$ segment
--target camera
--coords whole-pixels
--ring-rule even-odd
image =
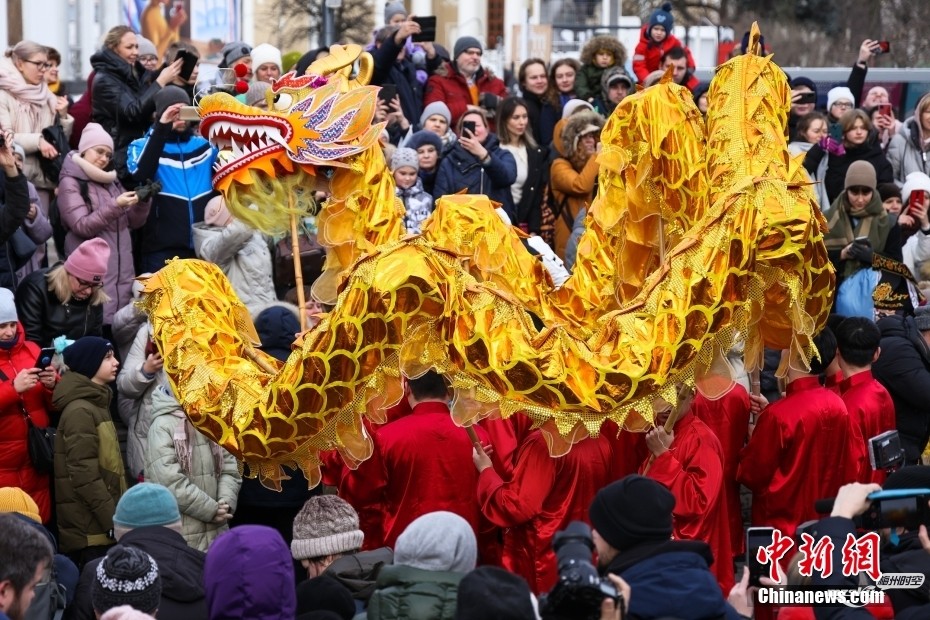
[[[869,457],[872,469],[874,470],[895,471],[903,465],[905,458],[905,452],[901,444],[900,437],[897,430],[891,430],[869,439],[868,444]]]
[[[135,192],[140,202],[147,200],[161,192],[162,186],[157,180],[149,180],[136,188]]]
[[[620,594],[610,581],[601,578],[597,569],[591,561],[594,545],[590,527],[579,521],[573,521],[563,530],[556,533],[553,539],[553,548],[557,557],[558,580],[554,588],[540,599],[540,614],[545,620],[566,619],[599,619],[602,602],[606,598],[610,598],[617,602],[620,598]]]
[[[867,511],[860,517],[862,529],[874,530],[902,527],[909,531],[917,531],[922,524],[930,528],[930,489],[922,488],[918,489],[899,489],[878,491],[868,496],[872,503]]]

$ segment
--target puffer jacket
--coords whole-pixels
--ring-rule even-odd
[[[68,231],[65,240],[65,254],[70,254],[84,241],[94,238],[101,238],[110,246],[110,254],[104,281],[104,290],[110,299],[104,304],[103,313],[104,325],[112,324],[114,314],[132,300],[132,284],[135,272],[130,231],[141,227],[146,221],[151,203],[147,199],[127,208],[119,207],[115,201],[125,190],[113,174],[96,168],[81,158],[77,151],[72,151],[65,159],[62,169],[58,195],[58,206],[63,224]],[[86,183],[90,204],[86,204],[81,191],[80,182]],[[105,182],[109,176],[113,176],[112,180]]]
[[[145,457],[145,480],[166,486],[176,498],[182,517],[182,535],[191,547],[205,552],[217,536],[228,529],[228,524],[219,525],[212,522],[218,507],[218,500],[223,499],[229,504],[231,512],[235,512],[241,479],[235,458],[223,449],[220,463],[215,462],[211,440],[191,427],[188,436],[191,454],[190,470],[186,470],[179,460],[176,435],[183,434],[183,425],[187,424],[185,415],[174,396],[161,387],[152,392],[152,419],[147,438],[148,447]]]
[[[374,550],[360,552],[343,556],[334,561],[323,573],[334,578],[349,590],[356,602],[356,606],[360,611],[367,607],[369,600],[377,585],[377,578],[382,568],[393,564],[393,551],[385,546]]]
[[[575,91],[578,98],[588,101],[598,96],[601,89],[601,78],[605,69],[594,65],[594,57],[598,50],[607,50],[613,52],[614,62],[612,66],[625,66],[627,58],[627,51],[624,45],[615,37],[608,35],[598,35],[588,40],[583,47],[580,54],[581,70],[576,74]]]
[[[378,575],[376,589],[370,597],[366,614],[357,615],[355,620],[453,620],[455,615],[458,586],[465,574],[457,572],[431,571],[400,565],[383,566]]]
[[[887,150],[886,157],[890,162],[894,171],[894,181],[902,187],[908,174],[916,171],[930,174],[930,165],[928,165],[928,151],[921,146],[921,139],[919,125],[919,119],[911,117],[902,124],[898,133],[892,137]]]
[[[489,134],[483,144],[492,161],[485,165],[463,147],[460,143],[456,143],[451,152],[441,160],[433,193],[434,198],[454,194],[464,189],[469,194],[483,194],[502,205],[511,222],[517,221],[515,208],[510,187],[516,180],[517,172],[516,162],[512,153],[500,148],[499,139],[495,134]]]
[[[588,124],[603,127],[604,122],[601,116],[594,112],[579,112],[566,119],[560,135],[557,128],[556,147],[561,156],[554,160],[550,169],[550,183],[557,212],[554,224],[555,232],[555,251],[558,256],[564,257],[566,245],[578,213],[589,206],[593,199],[597,180],[598,168],[598,155],[592,155],[581,170],[575,170],[570,160],[572,148],[575,140]]]
[[[146,321],[138,329],[128,352],[124,357],[121,370],[117,377],[117,389],[119,394],[118,411],[128,430],[127,441],[127,457],[130,476],[135,480],[145,471],[145,455],[148,448],[148,436],[152,420],[152,394],[158,385],[168,385],[165,373],[157,373],[149,377],[141,369],[146,358],[145,351],[152,332],[150,323]]]
[[[54,466],[56,509],[59,528],[60,550],[65,553],[78,551],[90,546],[112,545],[115,541],[108,536],[113,527],[113,515],[118,501],[127,488],[127,483],[115,427],[109,414],[109,409],[112,392],[108,386],[95,383],[77,372],[68,372],[61,379],[53,393],[53,406],[62,412],[56,435]]]
[[[42,269],[29,274],[18,287],[15,296],[18,315],[25,330],[27,339],[44,347],[50,346],[54,338],[63,335],[70,339],[75,340],[86,335],[102,336],[103,318],[103,305],[90,305],[90,299],[81,301],[73,299],[66,303],[61,303],[56,295],[48,289],[46,276],[48,272],[59,267],[63,268],[62,262],[49,269]]]
[[[18,323],[15,344],[10,348],[0,349],[0,444],[0,487],[19,487],[34,499],[44,523],[51,519],[51,508],[49,476],[38,472],[32,465],[28,455],[27,442],[27,423],[22,413],[24,407],[34,425],[41,428],[49,426],[48,410],[51,406],[51,393],[40,383],[25,393],[18,395],[13,386],[13,380],[21,370],[33,367],[38,356],[39,347],[25,339],[25,332],[22,325]]]
[[[665,39],[659,43],[654,42],[649,35],[650,26],[646,24],[640,31],[640,38],[634,51],[632,62],[632,68],[638,82],[644,81],[649,74],[661,68],[661,58],[666,52],[675,47],[683,48],[687,57],[687,66],[691,69],[695,69],[695,63],[689,49],[672,33],[668,32]]]
[[[13,82],[20,88],[37,91],[36,97],[46,96],[42,104],[33,104],[17,96],[12,92],[0,86],[0,127],[15,134],[16,142],[23,147],[25,154],[23,170],[28,180],[39,188],[49,190],[54,188],[55,184],[44,176],[39,163],[40,154],[39,145],[42,129],[53,125],[55,121],[57,98],[44,84],[33,86],[27,85],[22,75],[15,66],[11,58],[0,56],[0,79]],[[60,118],[61,123],[66,135],[70,135],[74,119],[65,112]]]
[[[202,222],[195,224],[193,228],[194,248],[196,254],[200,259],[217,264],[229,280],[240,299],[252,313],[275,301],[276,297],[272,277],[272,259],[267,240],[260,232],[249,227],[240,221],[235,220],[227,226],[223,227],[212,226]]]
[[[456,70],[454,62],[444,62],[428,79],[423,98],[423,108],[436,101],[444,102],[449,108],[451,115],[450,127],[455,127],[461,117],[467,110],[469,105],[478,105],[479,101],[473,100],[470,88],[465,77]],[[502,99],[508,97],[509,93],[505,84],[501,79],[490,74],[483,68],[479,68],[474,77],[474,83],[479,95],[486,93],[492,94]],[[412,123],[415,119],[409,119]]]
[[[110,49],[103,48],[91,56],[91,64],[95,73],[92,90],[92,120],[103,126],[110,134],[114,141],[115,151],[125,150],[132,141],[142,136],[151,124],[155,109],[154,97],[162,89],[154,79],[149,84],[143,81],[145,70],[140,63],[129,64]]]
[[[419,234],[421,225],[429,216],[432,212],[434,207],[433,197],[424,190],[421,179],[418,177],[414,185],[406,189],[396,188],[396,194],[402,201],[405,209],[404,222],[407,232],[411,234]]]
[[[30,207],[30,199],[29,188],[25,175],[20,174],[13,178],[9,178],[4,174],[0,174],[0,286],[12,289],[17,286],[17,279],[16,275],[17,265],[9,240],[24,223]]]

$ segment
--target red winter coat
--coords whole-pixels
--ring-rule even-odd
[[[450,110],[451,116],[451,128],[454,130],[461,116],[466,112],[469,105],[478,105],[478,101],[473,100],[466,78],[455,69],[454,64],[447,62],[434,74],[429,77],[426,86],[423,103],[424,108],[431,103],[439,101],[444,102]],[[505,83],[501,79],[489,76],[484,69],[480,68],[476,74],[475,79],[478,93],[491,93],[503,99],[509,96]]]
[[[433,511],[450,511],[469,521],[478,536],[480,515],[476,494],[478,474],[472,459],[472,445],[466,430],[455,425],[446,404],[439,402],[424,402],[417,405],[410,414],[378,429],[373,438],[374,448],[372,456],[343,479],[341,495],[360,512],[370,507],[380,509],[382,514],[383,541],[369,540],[370,534],[366,531],[366,548],[385,546],[393,548],[398,537],[414,519]],[[476,429],[482,441],[487,442],[487,437],[481,429]]]
[[[654,459],[648,467],[644,464],[642,473],[666,486],[674,495],[676,502],[673,512],[674,520],[674,538],[682,540],[702,540],[710,546],[715,560],[710,568],[715,575],[724,595],[728,594],[734,583],[734,574],[723,480],[723,452],[719,441],[709,427],[693,415],[686,415],[679,419],[674,428],[674,438],[669,450]]]
[[[872,470],[868,454],[867,439],[896,428],[894,402],[885,387],[874,379],[870,369],[855,374],[843,380],[840,385],[843,400],[846,405],[851,421],[860,431],[854,440],[862,440],[862,445],[850,447],[852,451],[860,453],[861,461],[858,482],[867,483],[873,482],[883,486],[887,475],[883,470],[876,471]]]
[[[556,558],[552,548],[552,537],[572,521],[588,521],[588,509],[597,491],[611,482],[610,472],[613,459],[610,440],[603,436],[586,439],[573,446],[569,453],[559,458],[551,458],[544,436],[537,430],[531,433],[519,449],[511,480],[506,483],[493,468],[484,469],[478,479],[478,497],[484,516],[498,527],[505,527],[503,559],[505,568],[525,578],[535,593],[547,592],[554,586],[557,576]]]
[[[669,32],[666,38],[660,43],[654,43],[648,35],[649,26],[648,24],[641,29],[641,35],[634,52],[632,67],[638,82],[643,82],[650,73],[661,68],[661,57],[669,50],[675,47],[683,48],[687,57],[687,66],[691,69],[695,69],[695,63],[690,51],[679,39]]]
[[[33,368],[39,353],[39,347],[34,343],[25,340],[25,333],[22,325],[18,323],[16,344],[10,349],[0,349],[0,371],[3,375],[0,379],[0,487],[18,487],[24,490],[38,505],[43,522],[48,522],[51,517],[50,480],[48,475],[41,474],[33,468],[29,459],[27,445],[27,424],[22,412],[22,405],[26,408],[34,425],[43,428],[49,425],[48,412],[51,408],[51,393],[40,383],[20,396],[13,387],[13,380],[20,371],[27,368]]]
[[[745,540],[743,535],[742,512],[739,493],[739,484],[736,479],[740,453],[747,440],[750,411],[750,402],[748,393],[740,384],[734,383],[733,387],[725,394],[716,400],[710,400],[698,394],[695,398],[691,407],[693,414],[710,428],[720,441],[723,452],[723,459],[725,503],[731,538],[731,547],[733,555],[742,555],[745,550]]]

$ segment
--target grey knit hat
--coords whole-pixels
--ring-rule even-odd
[[[410,167],[415,170],[419,170],[419,164],[417,152],[414,149],[405,147],[397,148],[391,158],[391,170],[395,171],[402,167]]]
[[[453,60],[457,58],[468,49],[476,48],[483,51],[483,46],[477,38],[470,36],[462,36],[457,39],[453,48]]]
[[[322,495],[309,498],[294,520],[291,548],[292,555],[296,560],[324,557],[333,554],[352,552],[361,548],[365,536],[359,528],[359,518],[354,508],[344,500],[334,495]]]
[[[920,306],[915,309],[914,320],[917,327],[920,331],[930,331],[930,306]]]

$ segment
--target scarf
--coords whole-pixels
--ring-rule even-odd
[[[857,237],[867,237],[874,252],[880,255],[884,250],[888,235],[894,223],[885,211],[877,191],[873,191],[872,198],[865,208],[857,210],[852,209],[847,200],[847,192],[844,190],[833,203],[827,216],[829,231],[825,238],[825,244],[828,250],[839,250],[854,242]],[[844,276],[848,277],[862,267],[854,261],[846,261]],[[857,220],[856,226],[853,225],[853,219]]]
[[[189,477],[192,471],[192,463],[193,443],[198,433],[182,410],[175,410],[170,414],[179,419],[173,433],[173,441],[179,464],[183,472]],[[213,459],[214,473],[218,478],[222,472],[223,458],[223,450],[216,442],[206,439],[209,443]]]
[[[21,121],[16,123],[17,128],[28,127],[34,132],[39,132],[50,123],[46,122],[43,108],[47,107],[53,117],[56,111],[57,98],[49,89],[44,81],[37,85],[28,84],[11,59],[5,57],[0,59],[0,89],[8,92],[17,101],[16,116],[23,116],[27,123]],[[24,132],[20,128],[18,132]]]
[[[73,160],[83,171],[90,181],[103,185],[108,185],[115,182],[117,178],[117,174],[116,170],[108,171],[103,170],[83,159],[79,153],[75,152],[70,155]]]

